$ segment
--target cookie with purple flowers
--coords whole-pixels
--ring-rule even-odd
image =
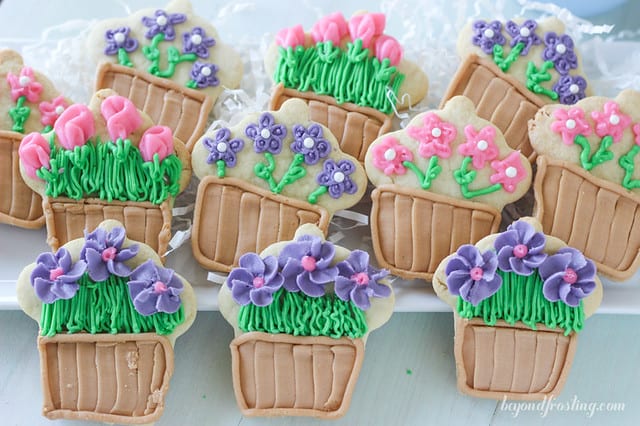
[[[94,61],[100,64],[96,81],[96,89],[111,88],[121,95],[130,98],[137,107],[149,115],[156,124],[166,125],[191,149],[195,141],[204,131],[213,104],[224,88],[237,88],[242,76],[242,64],[239,54],[222,42],[216,30],[207,20],[195,15],[189,0],[174,0],[164,8],[140,10],[128,17],[105,20],[94,25],[88,40],[88,48]]]
[[[455,338],[454,349],[459,391],[473,396],[498,399],[535,400],[557,396],[566,382],[577,345],[577,335],[583,328],[585,319],[593,314],[602,301],[602,285],[596,274],[596,264],[579,250],[568,246],[556,237],[544,235],[539,222],[532,218],[524,218],[511,224],[504,232],[487,236],[474,245],[463,245],[440,263],[433,278],[433,286],[438,296],[454,308],[455,326]]]
[[[244,416],[310,416],[324,418],[336,418],[346,414],[362,364],[366,339],[371,331],[383,325],[391,317],[395,296],[386,278],[388,271],[371,267],[369,254],[360,250],[351,251],[324,240],[323,231],[311,224],[304,224],[296,232],[293,240],[273,244],[260,253],[251,252],[244,254],[229,275],[218,296],[221,313],[234,328],[235,338],[231,343],[233,383],[236,400]]]
[[[173,348],[176,339],[190,327],[196,316],[195,294],[190,284],[171,269],[164,268],[160,258],[151,247],[128,239],[121,223],[108,219],[83,237],[70,241],[55,252],[44,252],[23,270],[18,279],[17,294],[20,307],[39,324],[38,347],[40,355],[43,392],[43,415],[50,419],[75,419],[124,424],[152,423],[162,415],[174,363]]]
[[[223,127],[207,133],[197,141],[193,151],[192,167],[200,182],[197,193],[192,242],[194,256],[204,268],[227,272],[237,265],[241,255],[251,251],[258,252],[275,242],[291,239],[298,226],[305,223],[314,223],[326,232],[334,211],[351,207],[361,199],[366,189],[366,176],[363,168],[357,160],[341,151],[335,137],[326,127],[310,120],[308,105],[299,99],[290,99],[279,110],[248,114],[237,124],[231,127]]]
[[[519,150],[532,161],[536,156],[530,144],[527,132],[527,123],[543,105],[550,103],[573,104],[591,93],[582,68],[582,60],[572,37],[566,33],[564,25],[558,18],[551,17],[540,21],[517,19],[504,22],[497,20],[478,20],[468,23],[460,32],[457,45],[458,52],[463,61],[444,98],[443,102],[456,95],[464,95],[472,100],[479,116],[493,122],[504,134],[511,147]]]

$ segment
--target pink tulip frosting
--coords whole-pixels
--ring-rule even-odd
[[[635,144],[640,146],[640,123],[636,123],[632,128],[633,131]]]
[[[41,121],[42,125],[47,126],[51,126],[53,127],[58,118],[64,111],[68,106],[66,101],[63,96],[58,96],[50,102],[43,101],[39,104],[39,108],[41,115]]]
[[[276,42],[279,46],[286,47],[290,47],[294,48],[300,46],[304,46],[305,42],[305,33],[303,28],[301,25],[297,25],[291,28],[286,28],[279,31],[276,35]]]
[[[21,163],[28,176],[32,178],[37,178],[36,171],[43,167],[49,168],[50,162],[50,147],[49,142],[45,139],[43,135],[37,132],[33,132],[25,136],[21,141],[18,152]]]
[[[71,150],[78,146],[82,146],[91,138],[96,134],[94,118],[92,112],[86,105],[80,104],[74,104],[65,110],[58,118],[54,125],[54,129],[58,142],[65,148]]]
[[[383,59],[388,58],[392,66],[398,65],[402,59],[403,51],[402,47],[398,41],[393,37],[383,34],[376,39],[374,47],[375,55],[381,63]]]
[[[25,96],[28,101],[34,103],[38,102],[43,89],[42,85],[36,81],[33,71],[30,67],[23,67],[18,76],[15,75],[10,72],[8,73],[6,78],[11,90],[11,97],[14,102],[22,96]]]
[[[339,45],[343,37],[347,35],[349,31],[348,28],[347,23],[343,15],[339,11],[322,18],[312,27],[311,36],[315,43],[330,41],[335,45]]]
[[[106,121],[107,130],[112,141],[119,139],[125,139],[142,124],[142,118],[139,112],[133,103],[127,98],[120,96],[108,96],[101,104],[101,112]]]
[[[382,36],[385,27],[386,21],[385,15],[381,13],[368,13],[359,15],[353,16],[348,23],[349,33],[352,39],[352,40],[361,39],[363,48],[367,48],[370,47],[374,37]]]
[[[153,126],[145,131],[139,143],[139,149],[144,161],[153,161],[155,154],[158,154],[159,160],[160,161],[174,152],[173,143],[173,137],[171,129],[165,126]]]

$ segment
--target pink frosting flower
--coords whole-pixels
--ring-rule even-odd
[[[553,114],[556,119],[551,125],[552,132],[553,131],[561,134],[564,145],[572,145],[576,136],[578,135],[589,136],[591,133],[591,128],[585,118],[584,110],[578,107],[574,107],[568,109],[560,108],[556,109]]]
[[[68,106],[66,101],[63,96],[58,96],[50,102],[43,101],[39,104],[39,108],[41,115],[41,121],[42,125],[47,126],[53,126],[58,118],[62,113]]]
[[[380,13],[368,13],[366,14],[356,15],[352,17],[348,23],[349,33],[352,39],[352,40],[361,39],[363,48],[367,48],[371,45],[373,38],[382,35],[385,27],[386,19],[384,14]]]
[[[113,95],[106,98],[101,104],[101,113],[106,121],[107,130],[112,141],[119,139],[125,139],[142,124],[142,118],[139,112],[133,103],[128,99],[122,96]]]
[[[383,59],[387,58],[390,60],[390,64],[394,66],[398,65],[402,59],[403,51],[402,47],[398,41],[394,38],[390,36],[386,35],[381,35],[376,39],[374,47],[375,55],[381,63]]]
[[[640,147],[640,123],[636,123],[632,128],[634,135],[636,145],[639,145]]]
[[[519,151],[514,151],[503,160],[491,162],[491,166],[496,173],[490,176],[490,181],[492,184],[501,183],[505,191],[510,193],[514,192],[518,183],[525,179],[526,175],[526,172],[521,160]]]
[[[96,132],[94,119],[92,111],[86,105],[80,104],[74,104],[69,107],[59,116],[54,125],[54,130],[60,144],[65,148],[71,150],[78,146],[83,146],[90,138],[94,136]]]
[[[276,42],[279,46],[296,48],[298,46],[304,46],[305,42],[305,33],[303,28],[301,25],[297,25],[291,28],[285,28],[281,30],[277,33],[275,38]]]
[[[499,150],[495,142],[496,131],[494,127],[490,126],[486,126],[477,132],[472,125],[467,125],[464,129],[466,138],[466,142],[458,147],[458,152],[462,155],[471,156],[473,167],[478,170],[484,168],[486,162],[489,162],[497,158],[499,154]]]
[[[399,175],[404,175],[407,169],[403,164],[404,161],[413,161],[413,153],[406,147],[400,144],[396,138],[392,137],[388,137],[372,148],[372,156],[374,166],[383,171],[386,175],[390,175],[394,174]]]
[[[165,126],[152,126],[143,133],[139,145],[139,150],[144,161],[153,161],[154,155],[158,153],[159,162],[174,152],[173,141],[173,137],[171,129]]]
[[[28,176],[32,178],[37,178],[36,171],[43,167],[49,168],[50,164],[50,146],[48,141],[39,132],[34,132],[25,136],[21,141],[18,152],[21,163]]]
[[[11,96],[14,103],[20,96],[25,96],[28,101],[34,103],[38,102],[43,89],[42,85],[36,81],[33,71],[30,67],[23,67],[18,76],[10,72],[8,73],[6,78],[11,90]]]
[[[312,27],[311,36],[315,43],[330,41],[335,45],[339,45],[343,37],[348,34],[348,30],[347,23],[343,15],[339,11],[322,18]]]
[[[419,141],[419,154],[423,157],[430,157],[435,155],[441,158],[447,158],[451,156],[451,149],[450,145],[457,135],[457,129],[450,123],[442,121],[435,113],[431,112],[425,114],[423,121],[425,126],[421,127],[416,127],[412,126],[407,128],[407,132],[409,136]]]
[[[621,112],[617,103],[612,101],[609,101],[604,104],[604,112],[594,111],[591,114],[592,118],[596,121],[595,132],[601,138],[608,135],[612,136],[614,142],[618,142],[622,137],[623,132],[631,123],[631,118]]]

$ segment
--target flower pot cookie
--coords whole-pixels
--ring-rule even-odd
[[[95,24],[88,38],[88,50],[96,62],[100,63],[95,86],[96,90],[111,88],[121,95],[129,98],[137,108],[145,112],[155,124],[164,125],[171,129],[175,137],[184,142],[190,151],[205,129],[209,113],[224,87],[237,88],[242,76],[242,64],[239,54],[221,41],[216,30],[209,22],[195,15],[189,0],[173,0],[166,8],[141,10],[125,18],[109,19]]]
[[[310,33],[305,33],[301,25],[281,30],[267,52],[265,59],[266,68],[276,84],[270,105],[271,109],[277,109],[289,98],[301,98],[310,106],[310,119],[328,127],[338,140],[342,151],[362,161],[371,142],[379,136],[391,130],[393,110],[404,109],[419,102],[426,94],[428,86],[427,77],[417,65],[403,58],[403,49],[396,39],[384,33],[386,17],[383,13],[369,13],[355,15],[347,22],[341,13],[337,12],[322,18],[314,24]]]
[[[310,120],[307,106],[302,100],[292,99],[283,104],[280,110],[249,114],[235,126],[222,128],[206,134],[197,142],[192,155],[193,170],[200,181],[197,192],[192,243],[194,257],[205,268],[227,272],[237,265],[240,256],[246,252],[260,252],[272,243],[291,239],[299,225],[306,223],[317,224],[326,234],[331,217],[335,211],[353,206],[362,198],[366,188],[366,176],[363,168],[357,160],[341,151],[335,138],[327,128]]]
[[[577,249],[568,246],[557,238],[543,234],[539,223],[531,218],[525,218],[511,224],[504,233],[489,235],[474,245],[463,245],[439,265],[433,280],[435,292],[454,309],[455,325],[455,337],[454,350],[459,390],[468,395],[494,399],[539,400],[557,397],[566,382],[577,346],[577,335],[583,328],[585,319],[594,313],[602,299],[602,285],[596,274],[595,264]]]
[[[517,200],[528,191],[531,181],[531,167],[526,158],[519,152],[508,147],[504,138],[495,125],[475,115],[473,104],[467,98],[459,96],[450,100],[442,110],[432,111],[416,115],[405,129],[382,136],[373,142],[365,159],[367,175],[376,188],[372,193],[371,229],[375,254],[379,264],[401,277],[430,279],[441,260],[463,244],[471,244],[498,230],[501,218],[500,213],[504,206]]]

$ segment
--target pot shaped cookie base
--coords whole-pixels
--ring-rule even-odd
[[[575,353],[577,342],[576,332],[565,337],[563,329],[550,329],[538,323],[536,331],[521,323],[511,325],[502,320],[498,320],[495,326],[486,325],[484,321],[478,318],[468,319],[462,318],[455,314],[455,335],[454,348],[459,390],[464,393],[476,397],[519,400],[541,400],[552,395],[557,396],[565,384]]]
[[[358,378],[364,355],[364,344],[361,339],[297,336],[285,334],[270,334],[259,332],[250,332],[239,336],[231,342],[232,365],[234,390],[237,402],[243,414],[249,416],[312,416],[326,418],[336,418],[344,415],[350,404],[352,393]]]
[[[372,191],[371,227],[374,251],[379,265],[404,278],[411,279],[417,278],[430,280],[440,262],[463,244],[474,244],[482,238],[498,230],[501,216],[499,211],[490,206],[470,201],[456,199],[422,190],[401,187],[396,185],[383,185]]]
[[[538,169],[534,184],[536,204],[534,214],[541,223],[545,234],[555,236],[581,251],[596,263],[598,272],[615,280],[624,280],[630,278],[640,266],[640,219],[640,197],[618,185],[596,177],[576,165],[540,156],[537,161]]]
[[[354,157],[363,162],[369,145],[378,137],[391,130],[391,116],[369,107],[364,107],[351,103],[344,103],[340,104],[331,96],[318,95],[311,91],[303,92],[293,89],[285,88],[283,84],[278,84],[275,88],[270,104],[270,110],[277,110],[287,99],[296,98],[304,100],[309,106],[309,118],[329,128],[340,144],[341,151]]]
[[[6,223],[25,228],[41,228],[45,221],[42,209],[42,200],[39,194],[35,193],[23,180],[20,171],[18,150],[23,137],[20,133],[9,131],[0,131],[0,223]]]
[[[172,212],[168,199],[159,205],[148,202],[114,201],[109,202],[95,198],[90,198],[78,200],[67,198],[44,198],[43,207],[46,219],[47,233],[47,242],[54,251],[67,242],[84,236],[84,231],[91,232],[103,221],[107,219],[115,219],[122,223],[127,231],[127,236],[132,239],[147,244],[162,257],[167,250],[168,243],[171,237],[171,228]]]
[[[155,124],[170,127],[174,136],[185,143],[190,152],[195,142],[204,131],[207,123],[208,116],[213,106],[212,99],[198,91],[177,84],[167,79],[156,77],[148,73],[124,66],[111,63],[102,63],[98,70],[95,90],[110,88],[120,95],[129,98],[137,108],[147,113]]]
[[[228,272],[237,264],[241,255],[247,252],[260,252],[272,243],[293,239],[296,230],[301,224],[314,223],[326,233],[329,225],[330,217],[328,211],[321,207],[281,195],[277,195],[235,178],[218,178],[214,176],[207,176],[201,180],[197,191],[193,233],[191,238],[194,257],[203,267],[214,270]]]
[[[442,106],[451,98],[458,95],[462,95],[470,99],[476,107],[476,112],[478,116],[491,122],[500,129],[510,147],[515,150],[520,150],[532,163],[535,159],[536,154],[530,143],[528,133],[528,122],[545,103],[541,100],[516,79],[502,72],[492,61],[481,58],[476,55],[469,55],[459,68],[448,88],[441,105]]]
[[[50,419],[77,419],[113,423],[144,424],[153,422],[161,416],[164,408],[164,397],[168,389],[174,366],[173,349],[168,339],[154,333],[132,334],[58,334],[52,337],[38,337],[38,343],[42,373],[42,383],[44,399],[43,414]]]

